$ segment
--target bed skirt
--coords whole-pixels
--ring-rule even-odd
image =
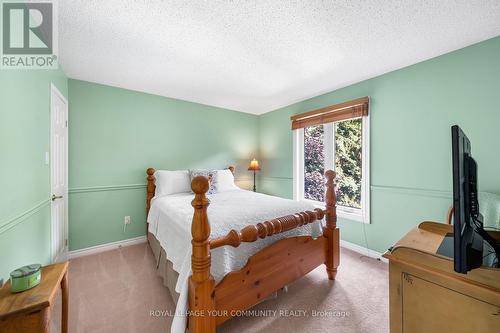
[[[179,298],[179,294],[175,291],[175,287],[178,279],[179,274],[174,270],[172,262],[167,259],[166,252],[161,246],[159,242],[153,234],[148,232],[148,242],[153,253],[155,258],[156,268],[157,274],[162,278],[164,286],[168,289],[173,300],[176,306]]]
[[[148,232],[148,242],[153,253],[155,258],[156,268],[157,274],[163,279],[163,284],[168,290],[176,306],[180,295],[175,290],[175,286],[176,286],[179,275],[173,268],[172,262],[168,260],[165,250],[161,246],[159,242],[153,234]],[[277,298],[279,294],[279,291],[276,291],[267,297],[262,299],[261,302],[271,299]],[[279,290],[286,293],[288,289],[286,285],[284,288]]]

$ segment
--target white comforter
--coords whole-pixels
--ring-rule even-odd
[[[171,329],[171,333],[184,332],[186,327],[187,295],[188,291],[187,284],[191,271],[191,224],[194,210],[191,204],[194,194],[190,193],[184,193],[153,198],[148,218],[149,230],[158,240],[166,252],[169,260],[173,263],[173,269],[179,273],[176,290],[180,295],[177,305],[176,313]],[[226,235],[231,229],[240,230],[245,226],[302,211],[312,210],[316,207],[309,203],[294,201],[238,189],[209,195],[210,203],[207,211],[211,228],[211,239]],[[243,267],[250,256],[279,239],[302,235],[310,235],[317,238],[321,233],[321,223],[320,221],[251,243],[243,243],[237,248],[226,246],[218,248],[211,252],[211,272],[216,282],[220,281],[225,274]]]

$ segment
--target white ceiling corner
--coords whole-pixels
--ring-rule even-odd
[[[94,82],[256,114],[261,114],[372,77],[440,55],[492,37],[500,35],[500,0],[424,0],[244,1],[159,1],[109,0],[103,1],[73,0],[59,2],[60,61],[67,75],[72,78]]]

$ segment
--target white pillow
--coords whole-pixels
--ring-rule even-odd
[[[234,176],[230,169],[225,169],[223,170],[217,170],[217,176],[216,183],[217,191],[220,192],[238,189],[234,182]]]
[[[155,177],[155,183],[156,187],[155,196],[161,196],[178,193],[190,192],[191,190],[189,172],[188,170],[169,171],[167,170],[157,170],[154,175]]]

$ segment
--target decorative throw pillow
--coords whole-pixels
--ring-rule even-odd
[[[209,184],[209,188],[207,192],[207,194],[214,194],[218,191],[216,186],[217,182],[217,171],[215,170],[190,170],[190,178],[191,182],[195,177],[199,176],[203,176],[207,178],[208,178]]]

